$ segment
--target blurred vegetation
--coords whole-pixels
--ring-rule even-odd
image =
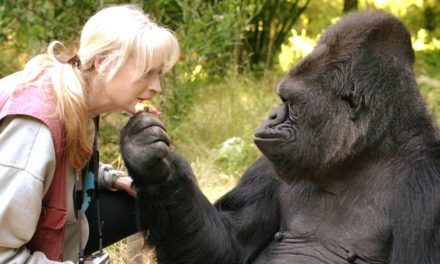
[[[242,0],[157,0],[153,1],[81,0],[0,0],[0,77],[20,69],[29,58],[41,52],[51,40],[61,40],[73,52],[76,48],[81,28],[88,17],[104,6],[121,3],[133,3],[139,5],[156,20],[175,31],[181,43],[182,57],[172,72],[163,79],[164,93],[154,100],[164,113],[162,118],[171,136],[174,148],[185,156],[193,166],[202,188],[209,199],[214,200],[234,185],[241,173],[259,154],[253,143],[253,131],[279,101],[274,93],[277,80],[297,61],[311,51],[318,37],[327,26],[341,17],[344,13],[355,10],[377,9],[390,12],[403,19],[410,30],[417,58],[415,68],[420,89],[434,115],[435,120],[440,120],[440,0]],[[101,139],[101,159],[122,168],[118,150],[119,131],[129,116],[122,113],[109,113],[102,116]],[[129,263],[122,259],[120,263]]]

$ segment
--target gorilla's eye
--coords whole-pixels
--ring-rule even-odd
[[[288,115],[288,119],[292,121],[293,121],[297,120],[298,116],[297,110],[290,101],[288,104],[287,102]]]
[[[350,94],[341,96],[341,99],[344,101],[348,103],[351,108],[355,108],[359,106],[361,102],[361,97],[358,95],[351,93]]]
[[[286,103],[288,100],[282,96],[280,95],[279,97],[282,102],[282,103]]]

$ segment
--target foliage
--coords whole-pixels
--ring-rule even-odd
[[[311,0],[302,1],[296,0],[294,1],[249,1],[256,3],[260,2],[261,6],[250,21],[248,30],[245,33],[245,37],[244,46],[241,48],[245,51],[244,55],[250,56],[252,66],[254,66],[254,70],[259,69],[255,66],[259,66],[263,69],[270,69],[273,65],[274,61],[273,59],[280,49],[282,43],[284,43],[289,34],[290,31],[294,24],[307,7]]]
[[[417,79],[422,95],[428,104],[429,109],[433,114],[434,118],[438,125],[440,125],[440,69],[440,49],[435,50],[419,51],[416,55],[416,72],[418,77]]]
[[[227,68],[233,60],[233,56],[231,52],[236,44],[237,40],[236,32],[239,32],[244,27],[246,22],[239,16],[230,1],[177,0],[173,1],[154,1],[144,6],[147,10],[151,9],[158,20],[176,30],[182,47],[182,59],[185,63],[188,80],[195,77],[191,74],[197,65],[203,68],[204,74],[213,74],[218,77],[224,75]]]
[[[29,58],[41,52],[42,50],[50,41],[57,40],[64,42],[69,49],[74,49],[81,29],[86,19],[99,9],[105,5],[121,3],[127,1],[109,0],[103,1],[85,0],[81,1],[73,0],[18,0],[12,1],[4,0],[0,0],[0,58],[0,77],[20,69]]]
[[[307,7],[311,0],[290,0],[286,1],[272,0],[249,0],[243,1],[225,0],[221,1],[215,0],[204,1],[200,0],[166,0],[162,1],[149,1],[145,3],[146,9],[151,11],[161,21],[177,30],[183,40],[183,48],[185,52],[185,58],[198,60],[198,64],[206,64],[213,63],[217,65],[205,65],[207,69],[217,69],[216,73],[224,74],[225,66],[235,67],[239,70],[252,69],[261,65],[269,69],[272,64],[272,58],[279,50],[281,44],[286,38],[291,28],[301,14]],[[191,40],[185,36],[192,36]]]
[[[220,146],[215,149],[216,157],[214,158],[214,162],[221,167],[223,172],[231,175],[236,175],[242,172],[243,169],[242,164],[248,164],[255,160],[255,146],[251,143],[246,142],[244,139],[238,136],[230,137],[220,144]]]
[[[306,31],[308,36],[315,38],[321,34],[323,30],[332,23],[336,21],[343,13],[342,12],[343,0],[323,0],[321,1],[311,1],[306,10],[302,13],[297,22],[292,28],[297,32]]]

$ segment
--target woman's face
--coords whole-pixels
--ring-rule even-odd
[[[134,56],[131,56],[110,81],[106,81],[98,77],[91,84],[90,104],[91,112],[95,114],[99,114],[116,110],[123,110],[135,114],[135,105],[141,101],[152,98],[156,94],[161,92],[160,78],[161,70],[159,69],[154,69],[146,75],[136,79],[135,77],[136,69],[136,61]]]

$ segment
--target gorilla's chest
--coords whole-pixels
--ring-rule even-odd
[[[379,201],[380,197],[375,195],[364,197],[357,196],[347,197],[339,197],[326,193],[314,190],[297,189],[287,187],[281,192],[280,203],[280,211],[281,219],[279,231],[274,235],[273,239],[259,257],[255,263],[306,263],[310,264],[317,263],[386,263],[388,237],[386,217],[383,212],[384,201]]]

